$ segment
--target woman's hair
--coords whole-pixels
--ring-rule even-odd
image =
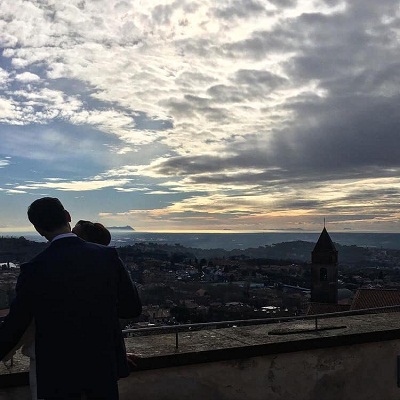
[[[111,239],[111,235],[108,229],[101,224],[96,222],[94,223],[90,221],[81,220],[77,222],[77,223],[73,229],[73,232],[77,234],[81,238],[89,242],[98,243],[106,246],[110,243]]]

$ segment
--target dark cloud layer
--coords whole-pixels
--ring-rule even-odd
[[[341,179],[396,176],[400,166],[400,148],[398,144],[398,133],[400,129],[400,112],[398,107],[400,96],[391,98],[379,97],[374,98],[357,96],[328,99],[297,99],[288,107],[296,113],[296,123],[288,129],[274,133],[273,138],[265,144],[262,134],[247,137],[245,142],[231,142],[227,156],[183,156],[169,159],[157,168],[159,173],[167,175],[190,176],[193,181],[202,182],[271,183],[277,182],[324,181]],[[231,175],[231,171],[247,168],[264,169],[264,172],[253,172]]]
[[[231,20],[233,18],[248,18],[254,15],[257,15],[265,12],[265,8],[264,3],[260,1],[250,0],[234,0],[229,2],[229,4],[225,6],[216,8],[211,11],[215,17],[227,20]]]
[[[341,179],[396,176],[400,163],[400,148],[398,144],[398,133],[400,129],[400,98],[397,54],[400,47],[393,33],[399,24],[398,18],[388,18],[396,13],[398,3],[387,0],[378,4],[372,1],[346,3],[346,8],[330,14],[316,13],[305,13],[297,17],[280,22],[270,31],[256,31],[247,40],[230,44],[225,47],[232,56],[244,55],[258,60],[268,54],[296,52],[286,63],[287,79],[265,70],[237,70],[231,85],[213,85],[206,90],[211,100],[227,103],[240,103],[245,99],[266,96],[269,90],[290,87],[290,81],[312,83],[325,92],[320,95],[297,95],[286,101],[284,108],[293,116],[283,129],[274,129],[273,133],[260,131],[256,136],[246,135],[246,141],[226,141],[227,156],[193,156],[168,159],[157,168],[160,173],[191,177],[194,182],[257,182],[261,184],[278,182],[325,181]],[[229,173],[240,168],[256,168],[264,172]],[[329,7],[339,6],[339,1],[325,1]],[[383,28],[381,19],[388,16],[387,26]],[[285,2],[282,6],[293,6],[292,2]],[[202,99],[204,108],[208,99]]]

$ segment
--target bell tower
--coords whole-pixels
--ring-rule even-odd
[[[338,294],[338,253],[325,227],[325,225],[311,254],[312,258],[311,271],[311,302],[337,304]]]

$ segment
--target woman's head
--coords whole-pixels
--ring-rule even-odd
[[[72,231],[74,233],[81,238],[87,241],[104,245],[108,245],[111,240],[111,235],[108,229],[98,222],[94,223],[90,221],[80,220],[76,224]]]

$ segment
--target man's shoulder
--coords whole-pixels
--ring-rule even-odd
[[[100,245],[95,243],[87,242],[77,237],[73,238],[65,238],[57,240],[52,243],[44,250],[29,261],[21,265],[21,268],[28,269],[32,266],[45,263],[43,262],[51,261],[55,256],[58,260],[61,254],[71,254],[71,252],[77,256],[81,253],[81,256],[100,255],[106,259],[119,257],[117,250],[113,247]]]
[[[107,253],[112,254],[116,254],[117,252],[116,248],[111,246],[107,246],[95,243],[83,241],[82,246],[87,249],[91,249],[94,251],[98,251]]]
[[[43,250],[31,259],[29,261],[22,263],[20,267],[22,269],[20,270],[28,269],[32,267],[36,264],[40,263],[48,256],[49,252],[49,246]]]
[[[82,240],[82,241],[76,250],[76,255],[85,258],[89,258],[93,257],[99,261],[99,259],[105,262],[109,262],[114,263],[119,262],[119,255],[116,248],[95,243],[87,242]]]

